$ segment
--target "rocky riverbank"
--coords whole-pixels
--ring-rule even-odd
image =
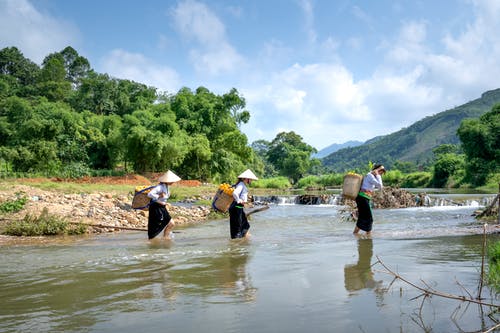
[[[12,220],[21,219],[27,214],[38,216],[45,208],[50,214],[62,217],[69,222],[82,223],[93,225],[100,225],[100,227],[88,227],[89,232],[93,233],[117,231],[124,228],[137,229],[147,229],[148,211],[131,209],[132,195],[114,195],[110,193],[101,193],[63,194],[56,192],[43,190],[26,185],[16,185],[9,189],[0,191],[0,203],[9,200],[14,200],[21,195],[29,199],[22,211],[2,217],[6,224]],[[174,219],[177,225],[195,224],[205,221],[211,210],[209,206],[195,205],[178,205],[174,203],[169,203],[167,208]]]

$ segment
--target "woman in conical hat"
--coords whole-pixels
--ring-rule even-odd
[[[373,191],[377,189],[382,190],[383,188],[383,182],[381,176],[385,174],[386,170],[382,164],[375,164],[372,169],[363,179],[360,190],[355,200],[357,205],[358,214],[357,221],[353,234],[357,235],[360,230],[366,231],[367,236],[371,234],[373,219],[370,202],[372,198]]]
[[[245,204],[248,200],[248,189],[246,185],[250,184],[252,180],[258,180],[254,173],[249,169],[248,169],[242,173],[238,176],[238,181],[233,192],[233,197],[234,201],[229,209],[230,221],[230,234],[232,239],[239,238],[248,237],[249,235],[248,231],[250,227],[245,213],[243,209]]]
[[[163,235],[164,239],[171,239],[171,232],[175,226],[175,224],[166,208],[166,202],[170,195],[169,185],[182,179],[169,170],[167,172],[158,178],[159,184],[150,191],[147,196],[151,198],[151,204],[149,205],[148,228],[148,238],[152,239],[164,230]]]

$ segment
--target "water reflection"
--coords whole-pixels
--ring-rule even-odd
[[[476,222],[471,215],[474,207],[420,207],[404,209],[377,210],[377,227],[371,239],[353,239],[351,223],[341,223],[336,206],[275,206],[254,216],[254,237],[249,241],[229,241],[226,233],[228,224],[217,221],[191,227],[177,234],[174,240],[148,242],[142,233],[107,234],[77,239],[14,245],[0,246],[0,332],[161,332],[195,332],[201,329],[211,332],[341,332],[368,332],[372,333],[433,331],[438,332],[474,331],[494,325],[491,319],[471,305],[452,321],[448,319],[455,311],[456,303],[445,299],[433,298],[431,303],[425,303],[417,323],[413,314],[419,312],[421,303],[413,299],[421,292],[398,282],[393,285],[379,264],[372,267],[379,255],[386,264],[411,281],[427,281],[437,288],[454,294],[477,289],[483,236],[471,234],[471,228]],[[488,235],[490,241],[498,240],[499,235]]]
[[[247,265],[250,257],[248,249],[243,245],[238,242],[234,243],[232,241],[228,248],[224,250],[204,256],[199,256],[187,261],[182,265],[174,267],[170,272],[170,281],[175,284],[185,293],[207,296],[209,302],[251,302],[255,301],[256,293],[256,288],[253,286],[251,278],[247,271]]]
[[[344,277],[345,287],[348,292],[351,292],[363,289],[372,289],[376,287],[378,283],[374,280],[374,276],[371,265],[371,261],[373,253],[373,241],[369,238],[366,239],[360,238],[357,243],[358,247],[358,260],[356,264],[345,265],[344,270]]]

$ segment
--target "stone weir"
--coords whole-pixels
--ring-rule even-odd
[[[397,208],[418,207],[422,206],[426,207],[439,206],[487,206],[493,199],[494,195],[487,195],[474,199],[458,199],[436,195],[429,195],[425,193],[412,193],[404,189],[392,187],[384,187],[382,192],[378,191],[374,192],[372,203],[374,208]],[[339,205],[356,206],[355,201],[343,198],[342,194],[309,194],[286,195],[254,196],[253,199],[256,204],[285,204],[292,205],[296,204],[303,205]]]
[[[335,195],[329,194],[305,194],[301,195],[282,195],[260,196],[253,196],[254,203],[259,204],[290,204],[313,205],[318,205],[325,204],[336,205],[341,204],[342,196],[337,194]]]

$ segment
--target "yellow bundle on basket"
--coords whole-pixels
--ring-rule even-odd
[[[344,176],[342,193],[343,197],[354,200],[357,196],[361,187],[363,177],[361,175],[351,172],[349,172]]]
[[[151,198],[149,198],[147,194],[157,185],[152,185],[154,186],[137,186],[135,189],[135,193],[132,201],[132,205],[131,205],[133,209],[142,209],[144,210],[148,208],[150,203]]]
[[[234,200],[232,195],[234,190],[234,188],[230,185],[226,183],[221,183],[223,184],[220,184],[218,189],[213,199],[212,203],[212,207],[217,211],[223,212],[227,212],[227,211]]]

